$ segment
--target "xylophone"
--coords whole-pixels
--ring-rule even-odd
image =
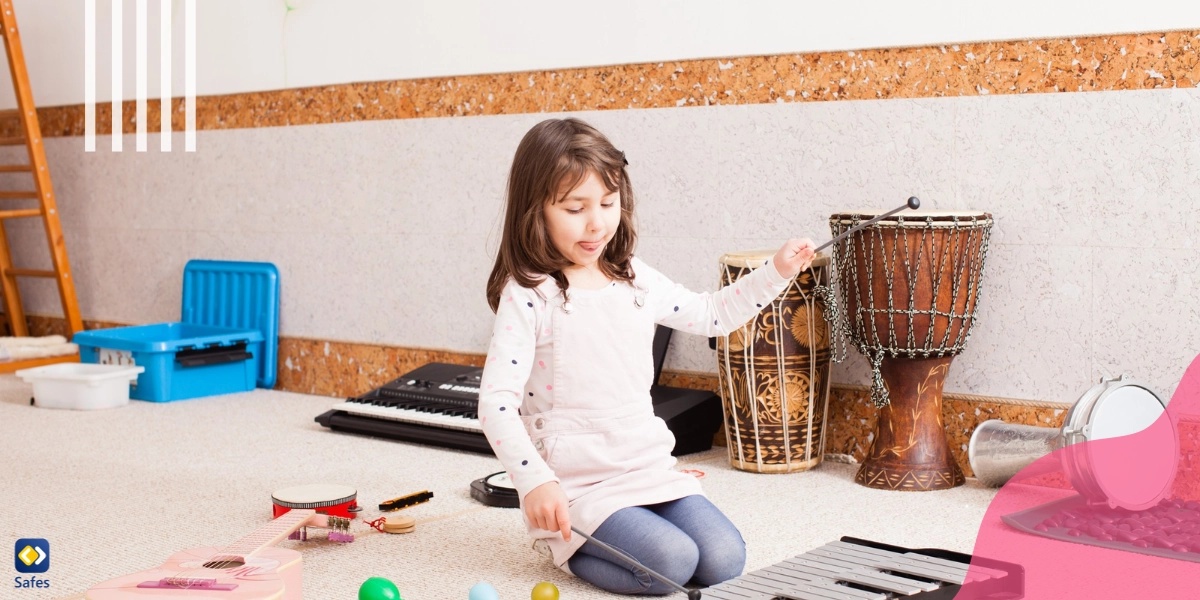
[[[795,557],[703,590],[703,598],[721,600],[883,600],[903,597],[918,600],[1014,600],[1024,597],[1024,570],[1020,565],[939,549],[910,549],[849,537],[838,540]]]

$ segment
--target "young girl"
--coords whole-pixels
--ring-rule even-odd
[[[649,393],[653,376],[652,343],[656,323],[705,336],[725,335],[747,322],[782,291],[786,282],[812,261],[813,245],[809,240],[789,240],[769,263],[714,294],[690,293],[635,257],[634,200],[624,157],[601,133],[577,119],[547,120],[530,129],[517,148],[508,182],[506,215],[500,248],[486,291],[497,319],[482,379],[478,412],[484,432],[519,493],[525,522],[536,546],[549,546],[555,565],[610,592],[664,594],[674,590],[640,570],[629,568],[570,531],[573,525],[682,585],[690,580],[708,586],[742,574],[746,546],[737,529],[704,495],[694,476],[673,470],[674,436],[653,412]]]

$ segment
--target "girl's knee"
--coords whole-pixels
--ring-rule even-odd
[[[680,539],[662,540],[658,553],[652,558],[647,560],[643,563],[649,568],[681,585],[689,581],[696,572],[700,559],[699,549],[693,540],[682,535]],[[674,592],[675,588],[650,577],[644,573],[639,573],[639,581],[649,583],[645,592],[649,594],[668,594]]]
[[[697,583],[708,586],[716,584],[742,575],[746,561],[746,551],[745,544],[740,535],[740,533],[718,544],[711,544],[705,547],[699,558],[698,564],[694,575]]]

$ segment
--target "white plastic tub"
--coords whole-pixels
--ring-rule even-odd
[[[130,385],[145,369],[140,366],[130,366],[72,363],[59,363],[16,371],[16,375],[33,386],[34,405],[41,407],[86,410],[116,407],[128,404]]]

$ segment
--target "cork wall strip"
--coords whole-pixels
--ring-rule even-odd
[[[197,129],[212,130],[395,119],[791,102],[967,96],[1195,87],[1200,81],[1200,30],[1076,38],[972,43],[954,45],[695,60],[545,71],[344,84],[197,98]],[[83,136],[83,105],[38,109],[45,137]],[[97,134],[112,132],[111,105],[97,104]],[[122,131],[136,133],[134,101],[124,103]],[[158,100],[148,102],[148,132],[160,131]],[[173,100],[173,131],[184,130],[183,101]],[[0,121],[0,136],[7,136],[16,123]]]
[[[343,398],[362,394],[429,362],[443,362],[482,367],[487,355],[475,353],[286,337],[279,337],[276,390]],[[967,477],[973,476],[967,456],[967,444],[976,425],[990,419],[1000,419],[1009,423],[1058,428],[1062,426],[1068,405],[945,393],[943,405],[943,421],[952,453]],[[866,455],[877,416],[867,386],[834,384],[830,392],[825,452],[850,456],[861,462]],[[718,381],[715,374],[665,370],[661,383],[668,386],[717,391]],[[30,336],[69,335],[64,318],[32,315],[28,317]],[[84,321],[86,330],[125,326],[114,322]]]
[[[486,355],[472,353],[280,337],[277,389],[309,394],[348,397],[364,393],[428,362],[444,362],[477,366],[483,366]],[[967,443],[976,425],[989,419],[1001,419],[1007,422],[1056,428],[1061,427],[1067,407],[1053,404],[989,398],[948,393],[944,395],[943,420],[951,450],[957,462],[967,476],[972,476],[967,453]],[[834,385],[830,393],[825,452],[852,456],[861,462],[865,457],[877,415],[866,386]],[[718,382],[715,374],[665,370],[661,383],[668,386],[717,391]]]

